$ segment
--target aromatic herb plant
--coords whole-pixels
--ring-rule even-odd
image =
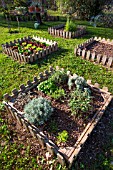
[[[61,83],[65,84],[63,83],[67,83],[67,81],[68,77],[66,71],[64,70],[59,70],[57,71],[52,75],[51,80],[60,85]]]
[[[53,109],[50,104],[50,103],[51,102],[46,99],[42,97],[38,97],[40,98],[35,98],[31,100],[28,104],[25,105],[24,112],[25,112],[24,117],[28,119],[31,123],[39,125],[43,124],[43,123],[49,119],[52,114],[53,110]]]
[[[84,91],[82,91],[78,89],[74,90],[71,94],[71,97],[69,103],[70,108],[73,116],[74,116],[74,118],[78,116],[80,116],[81,112],[87,112],[90,107],[91,107],[90,102],[91,104],[91,97],[89,91],[87,89]]]
[[[64,131],[58,133],[57,139],[57,143],[66,142],[68,139],[68,132],[66,130],[62,130]]]
[[[58,99],[65,96],[65,92],[64,89],[60,88],[58,88],[55,90],[56,91],[49,95],[55,99]]]
[[[73,74],[73,76],[69,76],[68,83],[68,84],[70,91],[74,84],[75,84],[77,89],[84,90],[84,88],[88,86],[84,78],[77,75],[78,74]]]

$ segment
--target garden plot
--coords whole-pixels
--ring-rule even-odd
[[[63,24],[57,26],[51,27],[48,28],[48,33],[54,36],[56,36],[69,39],[71,38],[75,38],[80,37],[85,34],[86,34],[86,26],[78,25],[74,31],[65,31],[64,29],[65,25]]]
[[[42,147],[46,147],[49,152],[53,155],[56,154],[60,163],[64,165],[66,162],[70,167],[75,157],[76,158],[81,148],[88,137],[104,113],[112,98],[112,95],[108,91],[107,86],[100,90],[98,82],[93,85],[91,84],[91,80],[85,81],[83,77],[80,77],[74,73],[73,76],[70,72],[63,69],[56,68],[55,71],[51,66],[49,71],[45,71],[44,74],[40,73],[38,78],[34,76],[34,81],[32,82],[28,81],[26,86],[22,84],[20,87],[20,90],[14,89],[11,96],[7,94],[3,95],[8,102],[4,102],[6,107],[7,111],[11,113],[13,117],[17,120],[20,125],[27,129],[33,136],[33,137],[37,138]]]
[[[8,55],[8,56],[14,60],[16,60],[20,62],[31,63],[52,53],[53,52],[57,51],[58,47],[58,46],[57,42],[43,38],[37,37],[38,36],[34,36],[32,37],[27,37],[21,38],[17,40],[14,40],[14,42],[10,41],[10,43],[2,44],[3,52]]]
[[[108,38],[107,41],[104,37],[103,40],[100,36],[99,38],[95,37],[96,38],[91,38],[84,43],[79,45],[79,46],[76,47],[74,51],[75,55],[79,55],[80,56],[84,59],[92,61],[98,63],[100,63],[105,66],[110,67],[112,68],[113,66],[113,39],[111,42]]]

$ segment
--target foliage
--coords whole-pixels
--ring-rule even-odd
[[[59,84],[65,84],[66,83],[68,78],[67,74],[65,70],[57,70],[57,72],[56,70],[52,76],[51,75],[51,80],[57,84],[61,85]]]
[[[69,103],[69,105],[73,116],[74,114],[75,118],[76,116],[80,116],[81,112],[87,112],[90,107],[91,99],[90,95],[87,89],[84,90],[86,91],[82,91],[78,89],[74,90],[71,94],[71,97]]]
[[[58,88],[51,94],[49,95],[55,99],[58,99],[65,96],[65,92],[64,89],[60,88]]]
[[[55,133],[58,129],[58,128],[57,124],[55,120],[52,120],[49,124],[49,131]]]
[[[87,21],[80,21],[76,20],[76,25],[87,25],[88,29],[88,34],[82,38],[74,39],[64,39],[56,37],[52,37],[52,40],[57,41],[59,45],[59,50],[53,54],[51,54],[51,57],[48,57],[33,64],[25,64],[14,61],[2,53],[2,49],[0,45],[0,100],[3,100],[3,94],[7,93],[11,94],[11,92],[14,88],[18,89],[20,84],[24,84],[28,79],[32,81],[34,76],[38,76],[39,73],[49,68],[51,64],[54,68],[57,66],[62,67],[69,70],[74,74],[76,70],[76,74],[85,77],[85,79],[91,79],[94,84],[97,80],[101,87],[106,85],[111,93],[113,93],[113,73],[110,69],[108,72],[105,68],[100,65],[95,65],[90,62],[85,60],[81,60],[80,57],[75,57],[72,49],[77,45],[84,42],[88,39],[93,36],[102,37],[106,38],[113,39],[112,29],[108,28],[96,27],[98,28],[91,27]],[[32,159],[30,156],[26,158],[26,154],[21,156],[21,150],[19,150],[19,146],[12,147],[12,140],[8,142],[11,145],[7,145],[7,141],[4,147],[0,148],[1,154],[0,155],[1,169],[6,170],[8,165],[10,164],[12,170],[12,165],[16,169],[24,169],[24,170],[36,169],[35,166],[36,164],[32,163]],[[0,44],[7,42],[13,41],[14,39],[21,38],[24,36],[33,35],[38,35],[47,39],[51,39],[51,35],[47,33],[48,25],[52,27],[54,23],[52,22],[45,22],[38,30],[34,30],[33,23],[29,21],[25,23],[26,22],[21,22],[21,30],[20,34],[8,34],[7,23],[0,14],[0,23],[1,21],[0,30],[0,36],[2,37],[0,40]],[[90,166],[91,169],[97,169],[95,170],[105,169],[102,161],[98,157],[95,161],[92,160]],[[106,143],[103,147],[104,149],[102,153],[106,157],[110,160],[110,154],[105,155],[109,152],[109,148],[106,144],[112,145],[111,140],[106,139]],[[84,160],[80,160],[85,166],[84,170],[89,169],[89,163],[86,158],[84,163]],[[78,169],[76,165],[73,169],[80,170],[80,162],[78,162]],[[2,145],[2,140],[6,140],[3,134],[3,138],[0,137],[0,142]],[[61,21],[57,22],[56,21],[56,25],[63,23],[65,23]],[[42,169],[44,169],[47,162],[44,163],[46,164],[42,164]],[[57,170],[62,170],[61,165],[59,165]],[[17,151],[18,150],[17,154],[13,154],[16,147]],[[10,138],[11,135],[6,134],[6,138]],[[17,22],[13,22],[14,26],[16,26]],[[4,157],[6,155],[7,160],[5,162]],[[39,157],[39,163],[43,160]],[[24,149],[26,153],[26,146]],[[60,19],[62,16],[60,13]],[[2,127],[0,123],[0,128]],[[57,169],[55,165],[53,166]],[[57,11],[56,14],[57,16]],[[3,114],[4,116],[4,111]]]
[[[33,39],[31,40],[27,40],[21,43],[16,43],[15,45],[11,46],[12,50],[13,50],[21,54],[27,55],[32,54],[35,52],[36,54],[39,50],[40,51],[48,46],[49,45],[43,42],[37,41]]]
[[[71,89],[75,83],[77,89],[84,90],[85,87],[87,87],[87,84],[84,78],[77,75],[78,74],[73,74],[73,76],[69,76],[68,83],[69,89]]]
[[[56,0],[57,4],[61,11],[70,12],[68,13],[76,12],[78,16],[82,19],[88,19],[92,16],[95,16],[99,14],[103,9],[105,5],[110,5],[108,4],[112,1],[110,0],[104,0],[106,1],[100,0],[84,0],[86,1],[82,0],[60,0],[62,1],[57,0],[57,2]]]
[[[64,71],[59,71],[59,70],[55,72],[49,79],[42,82],[38,85],[38,90],[39,90],[52,97],[55,99],[59,99],[60,97],[65,96],[65,92],[64,89],[61,89],[63,88],[56,86],[59,85],[62,83],[64,84],[67,80],[67,75],[65,71],[63,70]]]
[[[50,79],[49,79],[47,80],[46,80],[42,82],[38,85],[38,90],[39,90],[45,93],[46,94],[50,94],[54,93],[57,88],[56,84]]]
[[[24,112],[25,112],[24,117],[26,117],[31,123],[39,125],[43,124],[43,123],[49,119],[52,114],[53,110],[53,109],[50,104],[50,102],[46,99],[42,97],[38,97],[40,98],[35,98],[31,100],[28,104],[25,105]]]
[[[30,146],[25,146],[22,144],[17,144],[12,140],[13,136],[13,132],[14,134],[15,137],[16,133],[8,130],[8,126],[7,126],[5,121],[1,118],[1,114],[0,116],[0,135],[1,133],[0,140],[0,144],[1,142],[0,149],[0,163],[1,161],[0,169],[4,170],[19,169],[23,169],[25,170],[30,169],[31,166],[34,169],[41,168],[41,165],[37,164],[37,160],[35,156],[34,157],[30,155]],[[23,152],[24,154],[21,153]],[[4,115],[4,112],[3,113]]]
[[[68,139],[68,132],[66,130],[62,130],[64,131],[58,133],[57,139],[57,143],[66,142]]]
[[[53,80],[53,78],[49,78],[49,79],[42,82],[38,85],[38,90],[39,90],[52,97],[55,99],[57,99],[65,95],[65,93],[64,89],[63,89],[59,87],[57,87],[57,86]]]
[[[91,17],[90,24],[96,27],[97,26],[106,27],[113,28],[113,14],[100,14],[102,15],[93,16]]]
[[[69,19],[68,17],[65,27],[65,31],[69,31],[72,32],[76,31],[76,26],[74,22],[70,20]]]

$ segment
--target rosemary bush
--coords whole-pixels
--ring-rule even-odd
[[[51,102],[46,99],[42,97],[38,97],[40,98],[35,98],[31,100],[28,104],[26,104],[24,108],[24,113],[25,111],[24,117],[28,119],[30,122],[31,123],[39,125],[43,124],[43,123],[49,119],[52,114],[53,110],[53,109],[50,104],[50,103]]]

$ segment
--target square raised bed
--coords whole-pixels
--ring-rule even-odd
[[[85,34],[86,34],[86,26],[79,25],[77,26],[77,30],[72,32],[66,31],[64,29],[65,25],[63,24],[57,26],[51,27],[48,28],[48,33],[54,36],[56,36],[69,39],[72,38],[76,38],[81,36]]]
[[[75,55],[81,56],[84,59],[89,60],[98,64],[100,63],[101,64],[104,66],[106,66],[110,68],[110,67],[113,68],[113,40],[107,39],[107,40],[104,38],[98,37],[100,38],[95,37],[93,38],[91,38],[82,44],[78,45],[74,50]]]
[[[14,42],[10,41],[10,43],[2,44],[3,52],[8,55],[8,56],[14,60],[16,60],[20,62],[31,63],[39,59],[44,57],[49,54],[50,54],[55,51],[57,51],[58,47],[58,46],[57,42],[43,38],[42,38],[35,36],[31,37],[29,36],[27,37],[22,38],[12,41]]]
[[[68,70],[67,72],[63,69],[59,69],[59,67],[55,70],[50,66],[50,70],[43,73],[40,73],[38,78],[35,76],[33,82],[28,81],[26,87],[24,84],[20,85],[20,90],[15,89],[12,91],[12,95],[6,94],[4,96],[5,100],[4,103],[8,112],[17,120],[18,124],[24,128],[31,133],[33,137],[37,138],[42,147],[46,147],[48,151],[52,154],[56,154],[59,162],[63,165],[66,164],[71,167],[73,161],[77,156],[81,149],[83,145],[104,113],[112,98],[112,95],[108,91],[107,87],[102,87],[104,88],[100,90],[98,82],[92,85],[90,80],[85,81],[83,77],[80,77],[75,74],[71,75],[71,74]],[[26,112],[25,113],[24,107],[30,100],[32,101],[38,99],[41,95],[45,100],[49,100],[53,109],[52,113],[48,119],[44,122],[37,125],[37,122],[39,123],[39,118],[36,123],[32,123],[31,117],[28,113],[27,117],[25,116]],[[78,90],[76,94],[79,96],[80,92],[83,94],[84,98],[82,108],[82,110],[80,106],[78,110],[75,110],[70,109],[71,105],[69,104],[70,98],[74,94],[74,90]],[[88,103],[88,108],[86,112],[86,107],[83,107],[84,101]],[[57,83],[57,87],[55,87],[56,84],[50,84],[54,82],[53,78]],[[44,109],[41,109],[41,115],[43,116]],[[33,113],[28,107],[28,111],[30,114]],[[54,93],[54,89],[57,90],[57,93]],[[60,93],[59,93],[58,87],[60,89]],[[86,101],[86,94],[88,100]],[[52,93],[49,91],[51,88]],[[61,93],[62,89],[65,90]],[[76,105],[78,107],[80,103]],[[56,77],[56,75],[60,75]],[[60,98],[58,95],[60,94]],[[45,90],[45,92],[42,91]],[[89,101],[90,97],[90,103]]]

